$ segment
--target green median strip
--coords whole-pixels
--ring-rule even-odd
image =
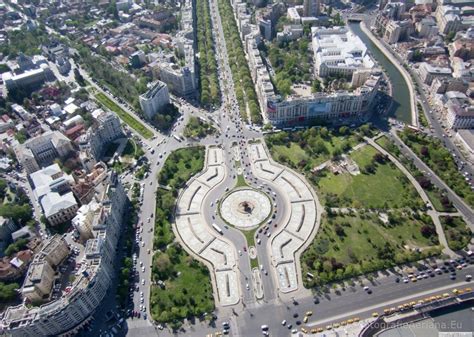
[[[151,139],[153,137],[153,133],[143,124],[124,110],[114,102],[102,93],[99,93],[94,96],[100,103],[110,110],[116,113],[119,117],[122,120],[133,129],[143,137],[147,139]]]

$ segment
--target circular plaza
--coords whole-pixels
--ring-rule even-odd
[[[240,229],[250,229],[262,223],[271,213],[271,206],[270,199],[263,193],[259,191],[247,188],[236,190],[228,194],[220,204],[220,212],[221,216],[227,223]]]

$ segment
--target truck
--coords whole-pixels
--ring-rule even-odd
[[[213,223],[212,226],[218,233],[223,234],[223,231],[222,230],[217,224]]]

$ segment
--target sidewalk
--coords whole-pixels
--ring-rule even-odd
[[[424,190],[410,172],[406,169],[404,165],[399,162],[398,159],[393,156],[378,144],[374,140],[370,138],[364,137],[366,141],[380,152],[385,155],[397,166],[409,180],[425,203],[430,205],[432,204],[429,198]],[[440,244],[444,247],[442,252],[452,257],[457,257],[457,254],[449,248],[445,234],[439,219],[439,215],[437,211],[434,210],[430,210],[426,213],[432,218],[434,225],[435,223],[436,230]]]

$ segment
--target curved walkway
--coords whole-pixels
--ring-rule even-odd
[[[301,270],[299,260],[299,255],[312,241],[319,227],[322,207],[312,189],[301,176],[289,169],[272,161],[263,142],[249,144],[252,170],[258,178],[273,184],[279,189],[284,198],[286,205],[281,206],[286,215],[282,224],[270,242],[270,250],[272,258],[272,262],[278,282],[280,291],[284,293],[295,291],[302,282]]]
[[[227,173],[224,163],[223,150],[217,147],[208,147],[206,152],[205,167],[203,172],[189,182],[179,197],[176,209],[176,222],[174,228],[177,234],[177,238],[182,242],[187,251],[205,263],[211,271],[211,277],[218,304],[222,306],[234,305],[239,302],[240,296],[236,258],[237,254],[234,245],[213,228],[211,224],[207,224],[203,216],[204,206],[203,201],[208,193],[223,181]]]
[[[432,205],[432,204],[428,196],[424,190],[418,182],[408,170],[398,160],[372,139],[365,137],[364,138],[366,141],[380,152],[385,155],[387,155],[391,162],[393,162],[403,173],[407,177],[411,183],[413,185],[424,202],[426,204]],[[437,211],[433,210],[429,210],[427,213],[432,219],[435,226],[438,237],[440,243],[443,247],[443,253],[444,253],[452,257],[456,257],[456,253],[449,248],[445,234],[439,219],[439,215]]]

